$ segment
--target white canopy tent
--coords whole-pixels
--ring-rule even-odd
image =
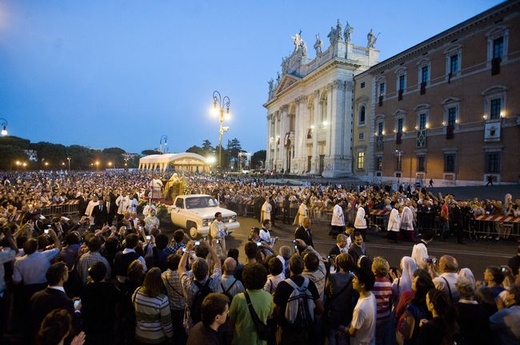
[[[207,162],[206,158],[198,154],[186,152],[184,153],[173,153],[149,155],[144,157],[139,160],[139,170],[150,171],[154,171],[158,170],[163,173],[169,166],[173,166],[177,172],[185,171],[188,172],[210,172],[210,166]]]

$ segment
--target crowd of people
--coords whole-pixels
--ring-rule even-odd
[[[438,260],[428,255],[428,244],[436,235],[447,240],[453,233],[461,243],[464,233],[475,234],[472,221],[456,209],[468,208],[473,216],[477,212],[518,215],[520,202],[509,195],[502,201],[454,201],[453,196],[435,196],[422,189],[394,191],[370,185],[351,191],[339,185],[315,185],[300,187],[268,185],[257,179],[225,179],[202,175],[187,176],[187,192],[212,194],[227,206],[258,218],[260,226],[250,229],[250,239],[238,248],[228,248],[210,240],[190,241],[181,229],[169,236],[160,230],[159,205],[150,198],[150,177],[137,174],[78,173],[57,175],[33,172],[4,177],[0,190],[0,242],[0,335],[5,343],[26,344],[331,344],[517,344],[520,340],[520,252],[502,267],[487,266],[483,281],[478,281],[469,268],[460,268],[455,257],[443,254]],[[402,258],[399,267],[392,267],[384,257],[367,254],[365,243],[371,210],[388,210],[385,226],[391,241],[415,241],[411,254]],[[327,254],[317,253],[309,226],[324,219],[330,224],[330,234],[336,240]],[[46,205],[72,199],[78,200],[78,216],[44,218],[39,210]],[[295,225],[293,247],[278,244],[270,229],[279,221]],[[493,238],[511,236],[500,229],[487,229]],[[226,237],[225,229],[218,229],[218,239]],[[423,219],[419,216],[422,212],[429,214]]]

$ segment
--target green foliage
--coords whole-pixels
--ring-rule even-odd
[[[263,168],[266,157],[266,150],[261,150],[254,153],[251,158],[251,168],[257,169],[259,168]]]

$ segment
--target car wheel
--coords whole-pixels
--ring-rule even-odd
[[[199,239],[200,237],[199,233],[198,233],[196,224],[190,222],[190,223],[187,224],[187,227],[189,235],[193,240]]]

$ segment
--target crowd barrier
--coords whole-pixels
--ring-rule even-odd
[[[69,216],[79,216],[79,210],[78,208],[79,204],[79,200],[69,200],[71,201],[66,201],[62,203],[57,203],[51,204],[41,208],[41,214],[46,217]]]

